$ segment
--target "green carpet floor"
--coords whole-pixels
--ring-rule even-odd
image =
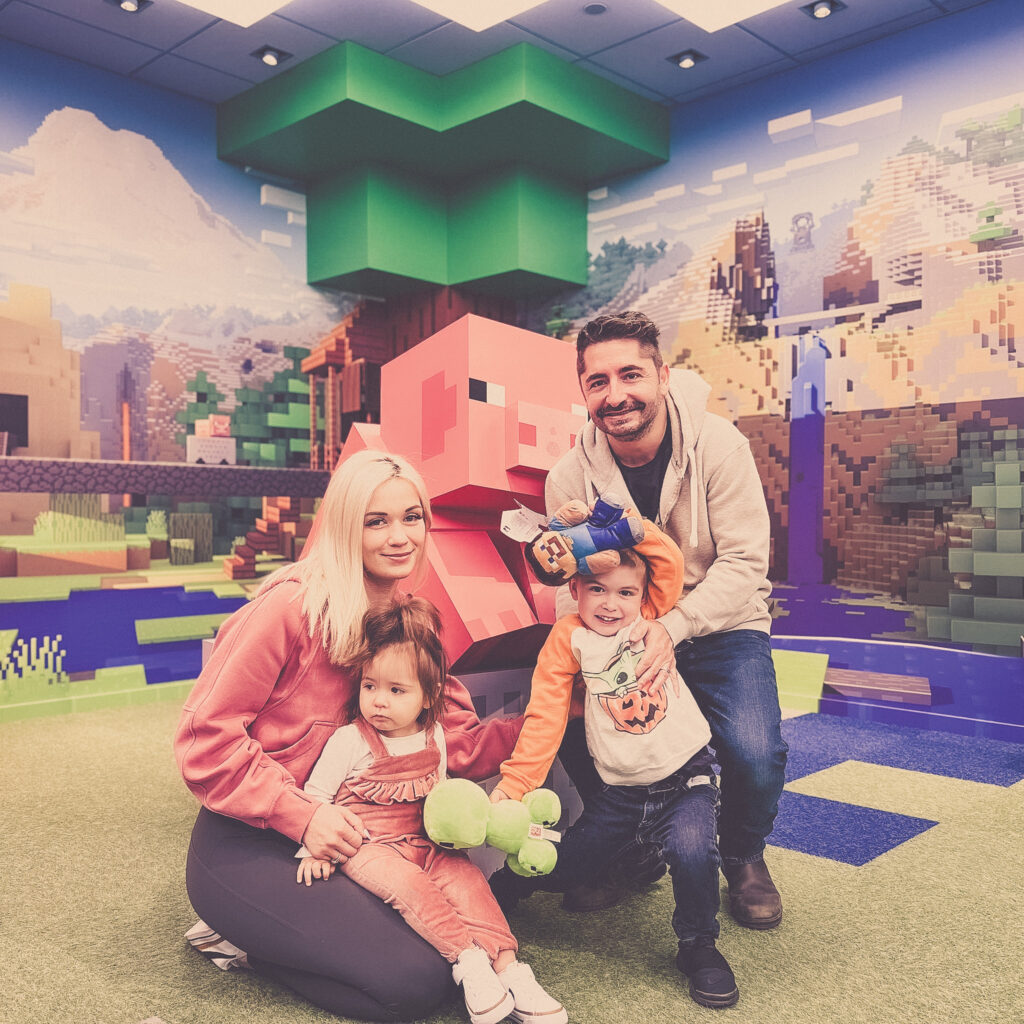
[[[860,868],[775,848],[768,859],[785,901],[785,921],[772,933],[739,929],[723,911],[721,947],[735,969],[741,993],[739,1005],[726,1011],[703,1010],[690,1001],[672,963],[671,896],[667,881],[605,913],[573,917],[559,911],[558,896],[536,896],[513,915],[511,923],[539,977],[568,1007],[571,1021],[592,1024],[656,1024],[720,1019],[735,1024],[948,1024],[1013,1024],[1024,1020],[1024,992],[1021,987],[1021,922],[1024,918],[1024,783],[1008,788],[849,762],[794,782],[794,791],[934,819],[940,824]],[[157,703],[0,725],[4,828],[0,946],[0,1023],[5,1024],[136,1024],[154,1017],[165,1024],[306,1024],[336,1020],[249,972],[222,973],[190,949],[181,937],[194,918],[183,887],[185,848],[196,805],[179,780],[169,747],[178,709]],[[454,1004],[431,1024],[468,1021],[463,1008]]]

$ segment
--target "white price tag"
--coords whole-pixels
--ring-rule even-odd
[[[524,543],[532,541],[547,525],[546,517],[518,503],[518,508],[504,511],[501,516],[501,532],[517,542]]]

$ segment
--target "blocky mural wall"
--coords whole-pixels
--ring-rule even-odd
[[[631,307],[643,309],[659,323],[667,362],[697,370],[712,383],[714,409],[738,423],[750,439],[761,470],[773,524],[773,573],[782,607],[804,586],[825,586],[828,601],[857,590],[906,612],[905,624],[887,635],[1020,655],[1024,605],[1019,441],[1024,430],[1024,356],[1019,348],[1024,269],[1024,9],[1011,0],[996,1],[679,109],[673,115],[673,155],[668,165],[590,192],[591,284],[534,310],[530,326],[568,332],[590,315]],[[865,618],[848,621],[849,636],[879,636]],[[792,615],[778,629],[795,628]]]
[[[304,196],[217,161],[214,107],[138,83],[126,90],[120,77],[0,40],[6,82],[0,126],[0,349],[5,361],[0,392],[0,431],[6,431],[8,451],[25,456],[240,463],[280,466],[302,464],[309,431],[308,387],[296,364],[352,307],[357,297],[316,291],[305,284]],[[0,496],[0,534],[28,534],[47,499],[4,494]],[[213,430],[208,419],[211,412],[224,417]]]

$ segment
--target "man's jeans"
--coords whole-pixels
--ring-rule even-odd
[[[719,847],[724,865],[751,863],[762,857],[766,838],[771,834],[783,785],[788,746],[782,738],[777,685],[768,634],[754,630],[736,630],[695,638],[679,645],[676,650],[677,667],[710,725],[713,745],[721,771],[721,807],[719,823]]]
[[[721,768],[720,850],[723,863],[733,865],[754,862],[762,856],[766,838],[770,835],[784,781],[787,747],[782,737],[776,681],[768,634],[753,630],[737,630],[700,637],[680,644],[676,651],[677,667],[710,725],[714,750]],[[586,746],[582,718],[569,723],[558,755],[586,806],[602,785]]]
[[[602,782],[588,797],[581,815],[558,844],[558,861],[551,875],[521,880],[523,895],[532,890],[562,891],[597,881],[601,873],[616,856],[636,843],[650,843],[660,851],[670,870],[675,900],[672,926],[681,944],[691,944],[701,938],[718,938],[719,880],[719,859],[716,841],[716,821],[720,794],[710,766],[711,759],[706,749],[666,779],[647,786],[610,786]],[[697,785],[687,786],[688,780],[697,774]]]

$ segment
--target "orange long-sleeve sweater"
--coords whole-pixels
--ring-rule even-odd
[[[510,758],[501,764],[500,788],[509,797],[517,799],[542,785],[556,756],[572,709],[579,715],[583,704],[573,707],[573,689],[580,667],[571,647],[572,632],[583,625],[578,614],[563,616],[556,622],[540,652],[532,678],[530,699],[525,713],[523,727]],[[645,538],[634,547],[648,562],[650,569],[647,589],[641,610],[644,618],[657,619],[675,605],[682,591],[684,574],[683,557],[676,543],[654,524],[644,519]]]

